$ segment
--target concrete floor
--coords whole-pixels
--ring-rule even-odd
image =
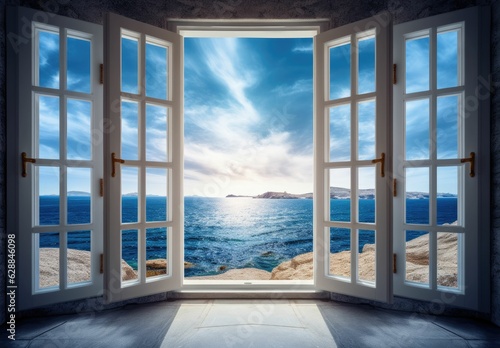
[[[364,305],[356,305],[317,300],[179,300],[148,304],[129,305],[119,309],[70,315],[25,319],[17,323],[16,342],[9,341],[4,327],[0,336],[0,347],[93,347],[194,347],[198,348],[213,347],[288,347],[437,347],[500,347],[500,328],[488,323],[469,319],[440,317],[379,309]]]

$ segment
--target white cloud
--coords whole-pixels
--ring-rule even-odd
[[[59,35],[54,33],[45,32],[41,31],[39,35],[39,62],[40,66],[45,66],[49,64],[49,56],[59,51]],[[55,57],[58,58],[58,56]]]
[[[223,38],[225,39],[203,40],[203,51],[208,70],[224,85],[226,86],[228,94],[242,107],[246,118],[250,120],[258,120],[258,114],[252,103],[245,94],[245,90],[255,84],[257,80],[256,71],[241,58],[245,55],[243,52],[244,48],[239,45],[236,38]]]
[[[298,46],[293,48],[292,52],[303,53],[309,53],[313,51],[313,44],[306,46]]]
[[[408,93],[413,92],[421,91],[429,89],[429,37],[423,37],[421,38],[414,39],[406,41],[406,88]]]
[[[223,196],[231,194],[255,195],[270,190],[284,191],[300,193],[312,191],[312,145],[308,148],[298,152],[293,137],[289,132],[277,130],[269,125],[268,114],[270,110],[265,111],[259,110],[260,106],[249,94],[250,89],[262,81],[264,72],[254,58],[252,49],[244,47],[238,39],[204,39],[199,41],[200,54],[203,58],[191,61],[186,67],[190,71],[188,75],[203,78],[203,74],[209,74],[225,88],[225,95],[217,100],[200,97],[198,90],[185,93],[190,97],[186,100],[185,113],[186,136],[184,149],[185,163],[185,195]],[[300,80],[289,86],[278,86],[273,92],[285,95],[295,94],[305,89],[308,83],[310,89],[312,84],[311,80]],[[195,80],[188,83],[196,87]]]
[[[71,123],[71,138],[83,139],[88,142],[90,137],[91,122],[92,106],[91,102],[87,101],[68,99],[68,123]]]
[[[255,139],[242,139],[237,149],[230,152],[223,149],[212,148],[197,144],[185,145],[185,152],[186,162],[200,164],[185,169],[192,181],[186,179],[186,195],[193,194],[213,196],[223,196],[231,193],[238,194],[256,195],[269,190],[284,191],[299,193],[311,191],[312,173],[312,150],[308,153],[298,154],[293,150],[290,135],[286,133],[277,133],[260,140]]]
[[[313,88],[311,79],[308,79],[304,80],[299,80],[295,81],[292,85],[281,85],[273,89],[272,92],[276,93],[280,96],[288,96],[301,93],[308,92],[312,92],[312,88]]]

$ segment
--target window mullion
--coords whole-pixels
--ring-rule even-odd
[[[60,182],[59,195],[60,219],[58,228],[59,232],[59,287],[61,291],[67,288],[67,232],[65,228],[67,224],[67,177],[68,167],[66,162],[67,156],[67,98],[65,94],[67,87],[67,29],[61,28],[59,31],[59,105],[59,162],[59,178]]]

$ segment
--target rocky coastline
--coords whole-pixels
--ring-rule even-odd
[[[215,275],[190,277],[185,279],[194,280],[313,280],[313,252],[298,255],[290,260],[282,262],[270,272],[254,268],[230,269]],[[438,286],[457,287],[457,258],[458,242],[456,233],[439,233],[437,238],[438,274]],[[406,243],[406,257],[407,261],[406,280],[421,283],[429,283],[429,260],[428,235],[423,235]],[[58,284],[59,248],[40,248],[40,286],[44,287]],[[68,249],[68,272],[69,282],[74,283],[90,280],[90,252]],[[366,243],[359,255],[359,277],[364,280],[371,281],[375,279],[375,245]],[[338,276],[349,277],[351,268],[350,263],[351,256],[349,250],[330,254],[330,273]],[[167,267],[167,262],[163,259],[147,260],[146,267],[148,276],[165,274]],[[122,281],[137,279],[137,273],[126,261],[122,260]],[[185,261],[184,268],[194,267],[191,263]]]

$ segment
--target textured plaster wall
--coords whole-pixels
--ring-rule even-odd
[[[114,12],[147,23],[166,28],[167,18],[239,19],[244,18],[262,19],[325,18],[330,20],[331,28],[363,19],[382,11],[388,11],[392,14],[395,24],[476,5],[492,4],[491,52],[493,87],[500,90],[500,0],[446,0],[442,1],[428,0],[411,1],[403,0],[306,0],[302,1],[268,0],[226,0],[212,1],[190,0],[166,0],[162,1],[146,0],[125,1],[121,0],[37,0],[33,1],[11,0],[0,0],[0,289],[0,323],[5,321],[5,244],[6,208],[5,189],[5,135],[6,131],[5,90],[5,5],[19,5],[101,24],[105,13]],[[492,320],[500,326],[500,94],[495,92],[492,96],[491,110],[492,195],[491,261],[492,269]],[[88,307],[96,299],[72,304],[60,305],[46,308],[46,312],[60,312],[76,307]],[[416,310],[417,302],[398,299],[395,307]],[[338,300],[349,300],[348,298],[337,296]]]

